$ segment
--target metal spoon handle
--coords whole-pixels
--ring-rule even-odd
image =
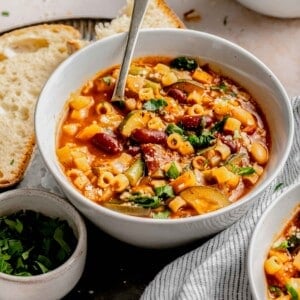
[[[135,0],[134,2],[132,15],[129,30],[127,36],[126,46],[120,71],[116,84],[112,98],[112,101],[118,100],[122,100],[124,99],[126,80],[131,62],[138,35],[139,29],[142,23],[143,18],[147,8],[149,0]]]

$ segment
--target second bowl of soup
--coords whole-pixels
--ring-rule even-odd
[[[126,242],[140,246],[153,247],[167,247],[182,244],[214,233],[225,228],[242,216],[248,206],[271,181],[283,166],[290,149],[293,132],[293,119],[289,100],[283,88],[274,75],[259,60],[243,49],[225,40],[208,34],[187,30],[169,30],[145,30],[140,33],[139,40],[127,79],[125,100],[112,102],[111,98],[118,75],[125,35],[118,35],[95,43],[80,51],[65,62],[55,71],[43,90],[36,111],[36,130],[39,146],[44,160],[72,203],[103,230]]]

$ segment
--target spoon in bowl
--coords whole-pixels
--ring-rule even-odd
[[[143,20],[146,10],[148,6],[149,0],[135,0],[134,2],[132,15],[129,30],[127,36],[126,46],[123,58],[121,65],[120,72],[118,77],[116,83],[111,100],[112,103],[121,108],[125,106],[125,92],[126,80],[130,66],[137,39],[139,30]]]

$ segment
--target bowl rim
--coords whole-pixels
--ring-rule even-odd
[[[191,29],[165,28],[155,28],[153,29],[140,29],[140,35],[154,34],[159,33],[167,36],[176,34],[179,36],[188,36],[196,38],[203,38],[211,40],[231,48],[247,57],[251,61],[258,66],[271,77],[278,88],[282,97],[285,101],[286,106],[289,117],[289,135],[285,153],[276,167],[275,172],[269,175],[256,190],[247,194],[237,201],[227,206],[211,212],[186,218],[172,219],[163,219],[144,218],[128,215],[111,210],[100,205],[83,196],[68,180],[61,171],[58,175],[54,165],[48,161],[44,154],[41,146],[39,126],[37,124],[38,114],[41,104],[41,100],[49,85],[56,81],[53,79],[75,60],[89,53],[90,49],[100,47],[105,43],[109,43],[116,39],[120,40],[126,38],[126,32],[115,34],[96,41],[79,50],[70,56],[57,67],[48,79],[41,92],[36,106],[34,119],[35,121],[35,130],[37,138],[37,143],[42,157],[49,170],[58,182],[63,181],[64,187],[72,197],[76,198],[84,207],[88,206],[90,208],[106,215],[130,222],[156,224],[170,224],[193,223],[202,220],[207,220],[231,211],[245,203],[252,201],[255,197],[259,196],[262,192],[275,178],[282,169],[289,155],[292,145],[294,133],[294,117],[291,102],[287,93],[282,84],[274,73],[260,60],[249,51],[235,43],[224,38],[210,33]],[[57,163],[59,169],[59,163]]]
[[[252,266],[253,256],[254,250],[256,243],[256,239],[263,225],[269,217],[274,208],[290,194],[295,190],[300,190],[300,182],[296,182],[289,186],[279,195],[273,200],[264,212],[263,212],[255,226],[254,230],[252,233],[248,248],[247,259],[247,272],[249,279],[250,290],[253,297],[257,300],[261,300],[259,293],[255,284],[255,275],[251,272]],[[293,200],[293,197],[291,201],[296,203],[291,207],[293,207],[290,211],[288,215],[286,214],[282,215],[283,220],[280,225],[272,234],[272,239],[274,239],[283,229],[285,225],[292,217],[292,212],[300,205],[295,202],[298,200]],[[268,250],[271,246],[271,243],[267,248]],[[263,255],[267,255],[264,252]],[[267,290],[264,291],[267,292]]]
[[[0,194],[0,202],[3,201],[9,200],[9,198],[19,197],[25,194],[24,192],[32,195],[50,199],[59,208],[64,211],[69,210],[74,217],[73,221],[75,226],[78,232],[77,243],[76,247],[69,258],[62,264],[56,268],[45,273],[36,275],[26,276],[20,276],[8,274],[0,272],[0,281],[3,280],[7,282],[17,283],[22,284],[26,284],[50,281],[57,277],[62,273],[72,270],[72,266],[83,254],[85,259],[86,252],[87,246],[87,231],[84,219],[82,217],[73,205],[72,205],[65,199],[54,193],[43,190],[36,188],[17,188],[19,189],[9,190],[4,192]],[[38,212],[43,213],[42,210]],[[18,211],[22,209],[20,208]]]

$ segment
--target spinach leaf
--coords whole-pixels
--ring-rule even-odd
[[[184,70],[188,70],[190,71],[195,70],[198,66],[198,65],[195,59],[182,56],[176,58],[171,61],[170,66],[173,68]]]
[[[129,201],[131,201],[145,208],[155,208],[159,206],[161,202],[160,201],[159,197],[155,196],[154,196],[137,195],[129,198]]]
[[[165,132],[169,135],[173,133],[177,133],[181,135],[184,135],[184,130],[180,127],[178,125],[174,124],[170,123],[172,124],[168,124],[165,131],[167,131]]]
[[[209,132],[203,132],[200,136],[192,135],[188,136],[188,140],[194,148],[199,149],[208,147],[212,145],[212,143],[215,139],[215,137]]]
[[[222,120],[214,124],[214,125],[211,129],[211,133],[220,132],[224,131],[223,130],[223,128],[227,119],[228,119],[228,116],[225,116]]]

